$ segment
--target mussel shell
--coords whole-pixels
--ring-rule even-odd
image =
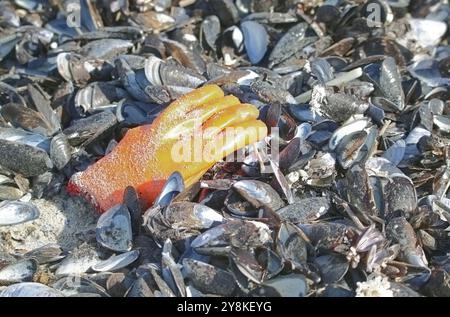
[[[204,37],[204,39],[207,44],[212,50],[216,51],[217,47],[216,48],[217,41],[219,37],[221,28],[220,21],[218,17],[214,15],[211,15],[204,18],[201,24],[202,33]]]
[[[3,185],[0,185],[0,201],[5,200],[17,200],[21,198],[24,194],[21,190],[15,187]]]
[[[31,203],[16,201],[4,201],[0,203],[0,226],[4,226],[15,225],[26,222],[34,220],[38,218],[40,214],[38,209]]]
[[[410,223],[403,217],[396,217],[391,219],[388,223],[386,227],[386,234],[387,238],[400,245],[400,257],[409,263],[415,266],[427,268],[427,261],[424,253],[422,249],[418,244],[416,235]]]
[[[26,259],[9,265],[0,269],[0,285],[8,285],[16,283],[25,282],[31,282],[35,273],[36,273],[38,266],[38,262],[34,259]]]
[[[72,150],[68,139],[66,135],[61,133],[52,138],[50,146],[50,157],[54,165],[58,170],[62,170],[69,162],[71,158],[71,154]]]
[[[290,262],[293,268],[300,267],[306,263],[308,256],[309,240],[299,228],[289,222],[283,222],[278,232],[277,239],[277,250],[284,260]]]
[[[110,82],[94,82],[78,90],[74,98],[74,104],[75,108],[78,112],[83,113],[87,112],[92,114],[98,112],[102,113],[103,110],[116,108],[114,103],[119,101],[124,98],[131,98],[127,91],[123,88],[118,87]]]
[[[237,286],[233,274],[212,265],[189,258],[185,258],[183,261],[183,269],[187,278],[193,285],[196,288],[200,291],[207,294],[214,294],[224,296],[231,296],[234,292]]]
[[[282,258],[275,252],[268,248],[261,248],[260,250],[256,250],[256,254],[255,255],[259,263],[264,267],[265,271],[266,279],[270,279],[278,275],[284,268],[284,263]]]
[[[171,16],[163,12],[156,12],[153,10],[148,10],[148,9],[143,12],[135,12],[130,16],[131,24],[146,29],[150,29],[154,30],[159,33],[160,32],[172,30],[175,26],[175,19]],[[148,6],[147,2],[144,6]]]
[[[344,169],[348,169],[350,167],[354,164],[362,160],[367,152],[365,154],[362,150],[365,144],[368,134],[366,131],[358,131],[350,134],[344,137],[340,142],[336,148],[337,159],[340,164]]]
[[[56,133],[61,130],[61,126],[60,119],[54,110],[51,106],[50,97],[43,89],[42,87],[37,84],[27,84],[28,93],[33,105],[42,116],[48,127],[47,131],[50,136]]]
[[[40,265],[57,261],[65,257],[65,255],[61,254],[64,252],[58,244],[47,244],[35,249],[28,252],[24,255],[24,258],[34,258]]]
[[[420,294],[411,287],[406,284],[403,283],[391,282],[391,288],[395,297],[422,297],[422,295]]]
[[[329,141],[332,136],[332,132],[325,130],[319,130],[317,131],[312,131],[310,135],[308,136],[307,141],[319,148],[325,145]]]
[[[312,197],[310,198],[304,198],[297,201],[276,211],[282,220],[289,221],[293,223],[302,223],[311,221],[315,220],[319,218],[328,212],[331,208],[330,200],[326,197]]]
[[[21,128],[25,130],[30,132],[39,133],[45,136],[50,134],[52,129],[46,121],[42,114],[20,104],[13,103],[9,103],[2,106],[0,110],[2,117],[6,120],[13,126],[17,128]]]
[[[161,266],[162,276],[166,282],[177,296],[186,297],[186,287],[181,269],[179,265],[175,261],[173,253],[175,253],[172,242],[169,237],[164,243],[162,251],[162,259]]]
[[[160,275],[154,267],[150,267],[150,271],[154,281],[159,289],[160,293],[162,296],[167,297],[174,297],[176,296],[173,291],[165,281]]]
[[[415,188],[412,182],[409,178],[401,176],[403,177],[392,177],[384,187],[383,190],[385,194],[385,209],[387,214],[393,213],[400,210],[408,214],[413,213],[417,206],[417,196]]]
[[[266,207],[272,210],[277,210],[285,205],[283,201],[276,191],[269,185],[260,181],[254,180],[242,180],[233,184],[233,188],[243,197],[248,201],[256,208]]]
[[[113,251],[122,252],[130,251],[132,247],[132,235],[131,218],[128,209],[125,205],[116,205],[101,215],[97,223],[96,234],[97,242],[104,247]]]
[[[329,153],[324,152],[316,153],[315,157],[309,160],[309,163],[306,168],[308,175],[306,183],[311,186],[323,187],[327,187],[333,182],[335,175],[335,165],[336,163],[334,157]],[[304,157],[310,157],[308,154]]]
[[[229,191],[227,190],[215,190],[207,195],[204,199],[199,202],[207,206],[216,210],[220,210],[224,205],[228,195],[229,195]]]
[[[433,46],[437,45],[439,43],[440,39],[446,32],[448,27],[444,22],[432,19],[410,19],[409,22],[411,28],[411,32],[418,44],[424,47]]]
[[[63,297],[64,295],[60,292],[54,289],[43,284],[31,282],[20,283],[11,285],[6,288],[0,292],[0,297]]]
[[[70,62],[71,54],[66,52],[64,52],[57,55],[56,60],[57,68],[60,75],[62,77],[67,81],[71,81],[72,79],[71,69]]]
[[[446,297],[450,296],[450,277],[448,272],[442,269],[434,269],[431,273],[430,279],[424,287],[424,292],[429,296],[441,297]]]
[[[284,61],[293,55],[307,45],[313,42],[317,39],[315,36],[310,34],[307,23],[298,23],[287,31],[281,38],[277,43],[274,48],[271,52],[269,58],[271,65],[275,65],[280,63]]]
[[[76,275],[74,276],[66,276],[59,279],[54,283],[53,282],[52,287],[61,293],[65,296],[75,296],[78,294],[96,294],[102,297],[109,297],[105,289],[101,286],[87,278],[80,276]]]
[[[185,187],[184,182],[182,175],[178,172],[173,172],[169,177],[154,204],[163,207],[169,205],[175,196],[184,191]]]
[[[320,121],[321,118],[316,112],[312,111],[310,107],[305,105],[289,105],[288,108],[289,113],[296,119],[300,121],[308,121],[315,122]]]
[[[179,89],[183,88],[185,93],[187,93],[186,89],[195,88],[204,83],[206,80],[203,76],[194,71],[177,64],[175,65],[167,63],[154,56],[150,56],[146,61],[145,66],[145,76],[150,83],[157,86],[162,85],[169,89],[171,96],[175,97],[177,90],[177,86]]]
[[[278,297],[303,297],[307,295],[309,289],[307,284],[306,279],[303,275],[299,274],[289,274],[287,275],[280,276],[265,282],[262,286],[254,290],[253,293],[259,296]]]
[[[126,53],[133,47],[133,43],[131,41],[118,39],[98,39],[90,42],[83,46],[80,51],[81,55],[93,58],[106,60],[111,59],[119,55]]]
[[[220,20],[221,24],[222,24],[226,27],[236,24],[239,20],[239,13],[233,1],[231,0],[211,0],[210,3],[215,12],[218,16]]]
[[[43,150],[25,144],[2,140],[0,140],[0,166],[9,170],[27,177],[37,176],[50,170],[53,166],[53,165],[47,153]]]
[[[33,133],[24,131],[19,129],[4,127],[0,127],[0,139],[8,141],[20,143],[39,148],[47,152],[49,151],[50,141],[48,138],[38,133]]]
[[[404,156],[405,152],[406,145],[405,141],[401,139],[397,141],[393,144],[384,152],[383,157],[389,160],[392,164],[397,165],[401,162]]]
[[[375,210],[374,195],[367,171],[364,168],[364,166],[359,165],[355,165],[350,169],[346,172],[346,178],[348,186],[346,189],[348,201],[362,212],[370,214],[374,214],[376,212]]]
[[[171,224],[172,229],[182,229],[186,228],[193,229],[207,229],[215,225],[222,223],[224,219],[221,215],[214,210],[204,205],[191,202],[172,202],[164,211],[165,219]]]
[[[154,239],[146,235],[138,235],[134,241],[134,248],[139,251],[140,255],[139,260],[140,263],[160,262],[161,260],[160,246],[154,241]]]
[[[326,2],[324,5],[320,6],[317,10],[316,15],[316,19],[320,22],[328,24],[337,22],[340,16],[340,12],[337,6],[335,6],[331,4],[327,5]]]
[[[146,103],[137,102],[125,100],[118,103],[116,110],[116,115],[119,122],[123,125],[129,126],[133,127],[138,125],[151,124],[158,114],[162,110],[160,106],[156,105],[149,105]]]
[[[201,55],[199,55],[196,51],[189,48],[185,45],[179,42],[171,40],[163,39],[164,43],[169,54],[182,65],[188,69],[190,69],[199,74],[202,74],[206,72],[206,65]],[[197,42],[197,39],[194,40]]]
[[[441,115],[434,115],[433,122],[439,129],[441,131],[445,133],[450,133],[450,118],[449,116]]]
[[[388,160],[384,158],[380,157],[371,157],[366,161],[365,166],[366,170],[369,175],[369,176],[388,177],[389,175],[396,176],[394,175],[400,176],[404,175],[400,169],[395,166]]]
[[[262,59],[265,55],[269,41],[269,37],[267,33],[265,28],[260,24],[256,22],[252,21],[245,21],[241,23],[241,29],[244,36],[244,43],[248,57],[252,64],[258,64]]]
[[[192,241],[191,246],[198,253],[207,255],[212,254],[226,255],[230,252],[232,247],[241,248],[244,246],[249,247],[258,247],[263,246],[272,240],[270,228],[261,222],[253,221],[230,220],[230,221],[210,229],[199,235]]]
[[[110,274],[106,282],[106,289],[109,295],[113,297],[123,297],[127,291],[128,290],[132,287],[135,281],[134,277],[133,279],[129,274],[126,274],[122,272],[117,272],[119,273],[114,273]]]
[[[229,256],[231,261],[234,263],[234,267],[238,269],[242,275],[246,277],[248,280],[258,284],[262,283],[267,277],[265,274],[265,269],[257,260],[253,252],[249,250],[233,248],[231,251]]]
[[[140,203],[137,191],[133,186],[127,186],[124,191],[124,196],[123,200],[128,209],[130,213],[130,217],[132,225],[132,229],[133,235],[139,235],[143,223],[141,206]]]
[[[354,115],[358,114],[362,114],[369,108],[369,104],[361,101],[355,97],[355,96],[343,93],[335,93],[330,89],[326,91],[326,102],[322,102],[317,106],[320,114],[339,123],[344,122]],[[317,90],[319,86],[314,86],[312,94],[313,99],[317,94],[316,90]]]
[[[241,196],[233,191],[230,191],[223,202],[223,203],[226,207],[228,211],[237,216],[252,217],[258,216],[257,215],[257,209],[254,208],[249,202],[242,199]]]
[[[380,86],[384,94],[388,100],[392,102],[395,106],[397,111],[402,111],[405,106],[405,96],[402,88],[401,81],[401,77],[395,61],[393,57],[386,57],[382,64],[380,79]]]
[[[142,278],[138,278],[126,293],[125,297],[146,297],[146,298],[150,297],[154,297],[154,293],[153,292],[148,285],[146,281]]]
[[[332,136],[329,141],[329,148],[332,150],[336,149],[341,140],[349,134],[354,132],[361,131],[367,127],[368,123],[369,123],[367,119],[360,119],[351,122],[347,124],[345,124],[336,130],[334,132]]]
[[[74,122],[70,127],[66,128],[63,132],[68,138],[71,145],[73,146],[77,146],[81,144],[85,144],[85,145],[106,133],[117,124],[117,118],[114,113],[108,111],[104,111],[97,114],[92,115],[84,119],[80,119]]]
[[[87,244],[83,244],[66,257],[63,260],[59,265],[55,273],[56,276],[73,275],[80,275],[90,270],[92,266],[100,262],[99,256],[96,250]]]
[[[333,250],[335,247],[345,243],[349,243],[349,238],[353,238],[355,234],[353,227],[348,226],[344,224],[335,222],[316,222],[318,223],[304,224],[298,224],[298,226],[301,230],[309,239],[310,243],[317,248],[321,248],[329,250]]]
[[[164,105],[170,102],[177,95],[175,90],[174,87],[167,87],[155,85],[148,85],[144,87],[144,89],[145,93],[149,96],[151,100],[153,100],[156,104],[160,105]],[[182,89],[184,89],[188,92],[190,91],[189,88],[182,87]],[[140,71],[137,75],[139,79],[142,73]],[[158,109],[158,106],[154,108]]]
[[[346,287],[338,284],[330,284],[325,287],[324,291],[319,295],[322,297],[354,297],[355,293]]]
[[[149,83],[144,75],[138,78],[137,74],[130,66],[125,59],[117,58],[115,61],[116,70],[123,86],[130,95],[136,100],[143,102],[151,102],[151,99],[145,91],[145,87],[149,85]]]
[[[339,254],[335,254],[331,253],[333,254],[328,254],[317,257],[314,261],[314,263],[318,268],[320,272],[321,276],[321,281],[326,284],[329,284],[340,281],[345,275],[349,268],[349,264],[346,258]]]
[[[110,272],[119,270],[129,265],[138,259],[139,255],[139,251],[134,250],[128,252],[113,256],[106,260],[99,262],[92,266],[92,270],[99,272]]]
[[[372,225],[368,227],[365,231],[361,233],[356,244],[355,248],[357,252],[365,252],[369,251],[372,247],[374,245],[380,243],[385,240],[385,237],[376,229],[375,225],[372,224]]]

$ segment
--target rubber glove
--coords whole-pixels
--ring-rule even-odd
[[[264,123],[258,120],[259,111],[252,104],[242,104],[235,96],[226,96],[218,85],[206,85],[187,94],[172,103],[150,124],[130,129],[119,143],[110,153],[83,171],[73,175],[68,184],[68,193],[83,195],[91,201],[102,212],[122,202],[124,189],[128,186],[134,187],[145,207],[149,207],[157,197],[169,176],[177,170],[182,176],[187,187],[199,180],[207,170],[220,160],[239,149],[263,139],[267,134],[267,129]]]

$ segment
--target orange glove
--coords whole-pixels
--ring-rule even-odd
[[[85,195],[102,211],[122,202],[124,189],[130,185],[135,188],[146,207],[150,206],[159,194],[168,177],[176,170],[184,177],[185,185],[189,186],[200,179],[204,173],[218,161],[237,150],[262,139],[267,135],[267,129],[264,123],[258,120],[258,111],[252,104],[242,104],[235,96],[225,96],[221,88],[215,85],[207,85],[185,95],[169,105],[152,124],[130,129],[114,150],[84,171],[73,175],[68,185],[68,192]]]

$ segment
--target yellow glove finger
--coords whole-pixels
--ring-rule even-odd
[[[227,109],[231,107],[240,105],[239,99],[233,96],[229,95],[219,99],[215,99],[190,111],[189,113],[185,114],[184,118],[179,124],[175,125],[165,133],[164,139],[166,140],[170,139],[177,140],[181,134],[185,134],[183,135],[199,132],[198,130],[202,128],[203,123],[216,114],[221,112],[225,109]]]
[[[257,118],[259,114],[258,109],[254,105],[248,104],[240,104],[225,109],[215,114],[208,119],[203,125],[203,135],[205,139],[210,138],[219,133],[228,126],[235,126],[242,122]]]
[[[177,124],[183,120],[188,112],[203,105],[210,103],[213,100],[219,99],[224,97],[224,93],[220,87],[216,85],[206,85],[181,97],[172,103],[157,117],[153,123],[153,125],[164,127],[168,125],[173,126]]]
[[[267,135],[267,127],[262,121],[251,119],[227,127],[219,133],[203,140],[203,144],[199,145],[199,141],[194,138],[190,144],[191,148],[188,150],[195,155],[191,156],[194,158],[189,164],[189,169],[181,168],[184,179],[192,183],[196,181],[210,168],[217,162],[236,151],[248,145],[261,140]],[[177,155],[177,158],[182,157]]]
[[[214,164],[213,162],[213,164],[204,169],[203,169],[196,173],[186,178],[185,179],[185,186],[188,187],[196,182],[201,179],[201,178]]]
[[[212,139],[206,146],[207,150],[209,149],[214,160],[219,160],[244,147],[250,144],[252,144],[261,140],[267,136],[267,126],[261,121],[252,119],[247,121],[241,122],[234,125],[227,126],[227,128],[214,137]]]

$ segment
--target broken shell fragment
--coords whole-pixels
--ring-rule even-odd
[[[99,262],[92,266],[92,270],[99,272],[111,272],[122,269],[122,268],[126,267],[138,259],[139,253],[136,249],[119,255],[113,256],[106,260]]]

